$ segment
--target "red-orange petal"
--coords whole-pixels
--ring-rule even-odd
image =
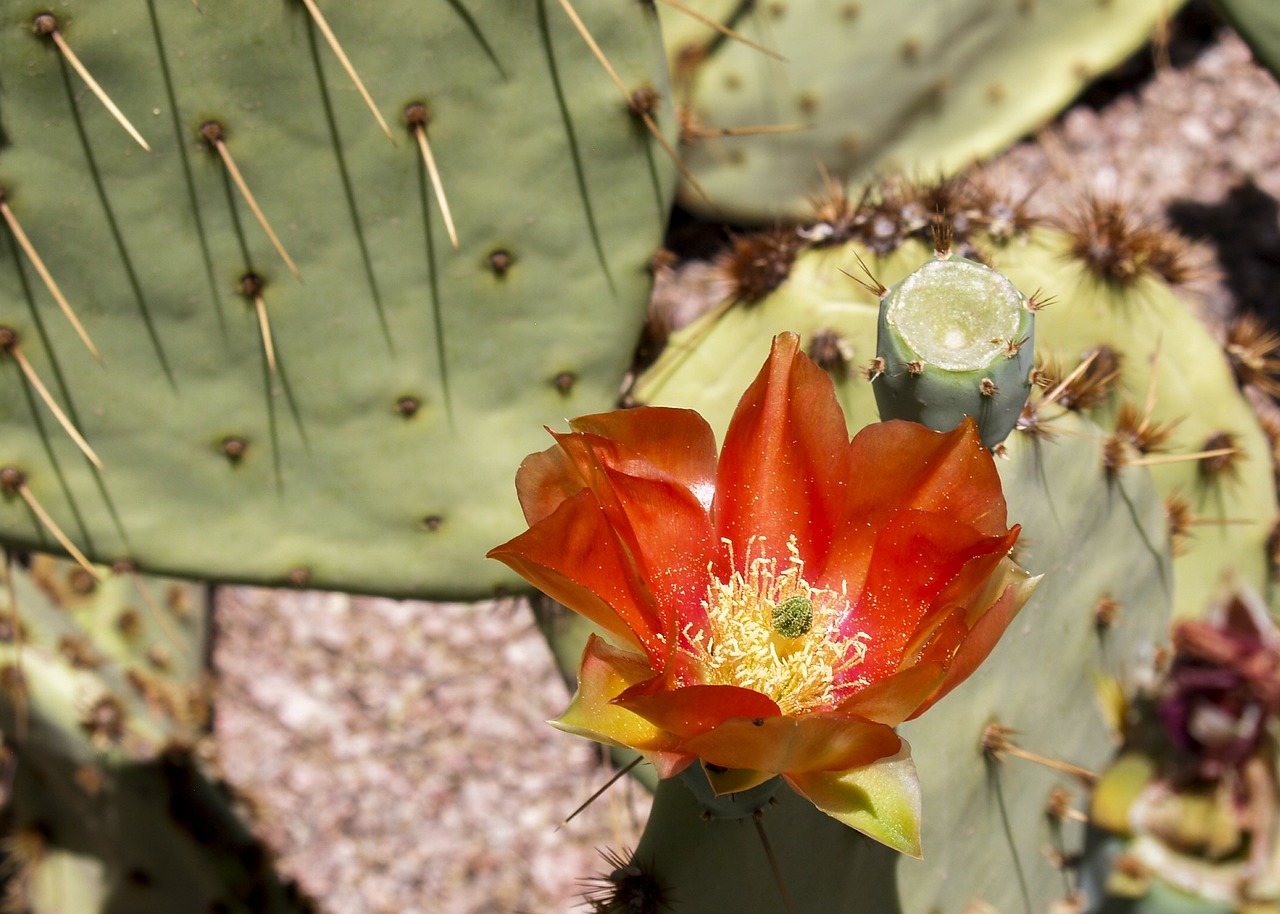
[[[869,636],[866,659],[839,681],[876,682],[898,669],[903,655],[922,632],[936,627],[955,600],[963,600],[965,595],[948,588],[957,579],[972,583],[973,590],[980,590],[988,573],[1013,544],[1009,534],[989,537],[958,521],[912,509],[899,512],[880,529],[865,584],[841,630],[847,638],[862,632]],[[966,573],[966,567],[978,561],[976,572]],[[938,600],[945,593],[947,601]]]
[[[883,724],[831,714],[817,713],[794,717],[780,716],[750,719],[736,717],[725,720],[713,728],[682,743],[679,749],[695,754],[706,762],[728,768],[740,768],[777,773],[844,770],[869,764],[898,752],[902,742],[891,728]]]
[[[589,490],[583,490],[567,500],[551,515],[526,532],[491,550],[487,556],[503,562],[539,589],[608,631],[644,648],[656,668],[662,668],[667,651],[665,623],[630,562],[621,543]]]
[[[692,491],[701,502],[709,507],[714,490],[717,460],[716,442],[713,431],[703,417],[693,410],[662,407],[639,407],[576,418],[569,422],[573,431],[617,441],[669,477]],[[635,471],[625,467],[618,467],[635,475]]]
[[[926,711],[972,674],[991,652],[1027,600],[1039,581],[1039,576],[1033,577],[1007,557],[1000,570],[992,576],[993,587],[999,595],[972,624],[971,628],[949,660],[946,679],[912,715],[912,719]],[[991,597],[985,596],[978,604],[988,601]],[[927,650],[924,657],[930,657]]]
[[[693,492],[619,442],[586,433],[556,436],[574,461],[635,565],[637,572],[651,593],[665,624],[664,633],[673,643],[677,633],[689,622],[700,628],[704,613],[702,604],[709,580],[708,565],[712,557],[713,532],[708,511]]]
[[[936,693],[945,681],[947,674],[947,667],[942,662],[923,662],[889,675],[860,689],[842,700],[835,709],[838,714],[858,717],[894,727],[915,715],[920,706]]]
[[[576,466],[558,443],[546,450],[528,455],[519,466],[515,479],[517,494],[527,523],[531,527],[549,516],[566,500],[585,488],[585,483]]]
[[[940,433],[911,422],[893,420],[867,426],[855,436],[849,447],[851,478],[843,521],[853,523],[887,505],[922,510],[962,520],[983,533],[994,536],[1006,532],[1006,505],[996,468],[989,452],[983,447],[974,421],[968,418],[952,432]]]
[[[718,471],[714,510],[718,535],[733,542],[740,561],[752,536],[764,538],[755,553],[786,560],[788,539],[794,534],[803,560],[821,567],[842,511],[848,477],[848,432],[830,377],[799,350],[799,337],[789,332],[775,337],[768,361],[741,399],[726,434]]]

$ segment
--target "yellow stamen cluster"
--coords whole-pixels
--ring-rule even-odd
[[[860,631],[851,637],[840,636],[837,627],[848,607],[847,593],[813,587],[804,577],[804,565],[793,536],[788,543],[790,558],[782,569],[778,559],[750,555],[762,540],[754,537],[749,544],[744,571],[739,571],[728,540],[731,566],[735,569],[726,582],[713,578],[704,604],[708,619],[707,630],[694,633],[686,629],[687,649],[701,665],[707,683],[731,685],[752,689],[772,698],[787,715],[833,706],[836,675],[862,663],[870,636]],[[813,612],[807,626],[779,624],[807,601]]]

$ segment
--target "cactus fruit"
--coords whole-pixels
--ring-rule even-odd
[[[743,42],[730,40],[679,10],[661,7],[678,100],[687,107],[682,133],[689,170],[710,202],[689,185],[681,193],[685,204],[712,217],[763,223],[781,217],[803,218],[823,172],[860,183],[882,173],[950,174],[999,149],[1050,119],[1092,79],[1116,64],[1150,36],[1180,5],[1166,0],[1133,0],[1120,4],[1083,0],[971,2],[940,5],[930,2],[805,4],[793,2],[745,4],[729,0],[686,0],[701,12],[736,29],[784,59],[776,59]]]
[[[985,265],[945,252],[925,263],[882,295],[877,332],[877,372],[872,384],[880,417],[909,419],[943,432],[956,426],[964,415],[976,419],[983,443],[990,449],[1003,442],[1017,423],[1031,390],[1034,344],[1034,307],[1008,279]]]
[[[0,180],[7,230],[0,246],[0,540],[21,549],[62,549],[40,511],[89,559],[206,578],[327,587],[403,596],[476,597],[517,580],[481,555],[520,515],[506,494],[511,466],[539,444],[539,425],[613,405],[640,326],[649,283],[645,268],[666,221],[675,171],[639,118],[674,128],[655,13],[649,5],[631,2],[586,10],[583,22],[629,91],[644,94],[645,105],[624,97],[555,0],[383,5],[377,12],[321,1],[332,34],[360,38],[349,59],[395,141],[384,135],[302,4],[229,0],[208,5],[61,1],[42,7],[53,26],[37,28],[35,7],[7,5],[0,15],[0,81],[6,88]],[[60,46],[69,48],[154,151],[144,152],[85,87]]]

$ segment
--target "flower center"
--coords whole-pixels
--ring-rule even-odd
[[[870,636],[860,631],[851,637],[841,636],[838,626],[849,605],[846,593],[813,587],[804,577],[804,562],[800,559],[795,537],[788,541],[790,557],[782,568],[778,559],[752,555],[762,538],[750,540],[744,571],[734,570],[726,582],[712,577],[704,604],[708,620],[707,629],[694,635],[685,629],[687,649],[702,666],[707,683],[733,685],[758,691],[776,701],[785,715],[834,706],[837,675],[863,662]],[[739,568],[728,540],[731,568]]]
[[[774,608],[772,615],[772,624],[775,632],[789,639],[797,638],[811,631],[813,620],[813,603],[809,597],[796,594],[788,598]]]

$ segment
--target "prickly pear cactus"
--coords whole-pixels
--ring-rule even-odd
[[[952,173],[995,151],[1049,119],[1088,83],[1137,48],[1180,4],[1158,0],[1100,3],[1095,0],[975,0],[968,2],[739,3],[734,0],[697,0],[688,4],[777,54],[776,58],[742,42],[727,39],[679,10],[662,6],[663,24],[680,102],[689,108],[683,133],[687,163],[706,198],[686,185],[681,198],[712,217],[754,221],[804,214],[810,196],[821,188],[820,167],[833,176],[857,182],[893,170],[913,174]]]
[[[197,4],[61,1],[40,7],[8,5],[0,15],[3,228],[0,255],[0,541],[24,549],[60,549],[59,533],[92,559],[196,576],[405,595],[478,596],[515,580],[482,553],[520,518],[509,492],[511,467],[540,444],[540,425],[612,406],[641,322],[649,281],[644,267],[664,228],[674,171],[641,118],[672,124],[655,13],[643,2],[586,7],[582,21],[633,99],[620,92],[572,21],[555,1],[359,5],[235,0]],[[73,54],[151,150],[146,152],[91,91],[71,61]],[[359,87],[328,43],[327,31],[342,45]]]
[[[1065,892],[1061,862],[1083,846],[1083,828],[1066,816],[1081,809],[1090,773],[1110,760],[1115,741],[1093,681],[1131,681],[1148,669],[1169,623],[1171,590],[1169,544],[1161,502],[1146,469],[1132,466],[1115,476],[1104,464],[1102,430],[1077,417],[1065,416],[1054,439],[1016,432],[1000,466],[1012,520],[1024,525],[1020,564],[1045,574],[1042,583],[996,649],[970,681],[945,700],[945,708],[902,726],[924,789],[924,860],[889,855],[782,790],[780,805],[767,807],[759,819],[781,872],[781,887],[774,879],[767,852],[745,819],[716,818],[700,823],[701,808],[683,782],[663,781],[633,863],[692,910],[780,911],[784,891],[795,913],[889,911],[959,913],[970,910],[1044,910]]]
[[[981,253],[1018,287],[1047,305],[1037,312],[1035,347],[1046,376],[1062,381],[1092,357],[1091,365],[1118,358],[1109,377],[1097,384],[1097,396],[1071,402],[1099,422],[1113,468],[1134,463],[1149,464],[1179,542],[1175,568],[1175,610],[1180,617],[1201,615],[1225,575],[1237,574],[1261,589],[1267,577],[1267,540],[1278,515],[1268,442],[1247,400],[1240,394],[1221,345],[1192,312],[1189,302],[1161,276],[1147,270],[1124,274],[1123,282],[1081,258],[1077,236],[1043,226],[1003,245],[974,236]],[[826,354],[831,369],[846,378],[837,388],[852,423],[866,424],[878,416],[872,388],[882,368],[875,364],[878,305],[874,291],[856,283],[865,263],[879,283],[892,286],[929,258],[928,248],[911,240],[876,254],[859,242],[813,248],[797,256],[777,289],[757,302],[716,311],[674,335],[662,357],[640,378],[632,393],[638,401],[687,405],[724,424],[733,392],[751,378],[750,343],[790,328],[801,333],[814,355]],[[906,372],[905,366],[884,365],[883,371]]]
[[[1260,585],[1266,578],[1266,540],[1277,513],[1267,440],[1231,372],[1228,356],[1172,285],[1187,274],[1177,241],[1148,228],[1116,225],[1117,208],[1096,202],[1066,230],[1032,227],[1015,212],[941,207],[948,227],[969,223],[962,249],[995,267],[1039,302],[1035,343],[1041,384],[998,460],[1012,520],[1024,524],[1018,563],[1046,577],[986,664],[948,700],[947,712],[904,725],[924,788],[924,861],[900,860],[893,881],[886,866],[869,891],[881,894],[893,882],[903,911],[1045,910],[1069,892],[1073,880],[1057,868],[1084,848],[1083,811],[1096,773],[1112,759],[1119,726],[1117,699],[1151,676],[1172,611],[1184,616],[1204,615],[1208,593],[1225,574]],[[732,397],[754,368],[743,353],[783,329],[800,330],[812,355],[832,373],[853,428],[875,419],[874,379],[900,367],[876,357],[877,296],[928,260],[928,247],[905,237],[928,230],[934,207],[890,206],[873,198],[866,208],[828,207],[823,221],[797,231],[790,245],[772,243],[771,286],[763,290],[737,253],[724,254],[713,267],[726,303],[671,337],[667,349],[632,390],[637,401],[694,407],[723,429]],[[634,863],[667,878],[672,895],[692,892],[707,911],[716,905],[691,874],[711,866],[727,842],[724,824],[691,825],[685,799],[671,786],[658,795],[652,827],[663,838],[643,841]],[[838,877],[787,859],[777,852],[784,882],[796,897],[841,897]],[[776,894],[760,849],[760,879],[738,890],[745,910],[766,910]],[[803,842],[785,816],[768,835],[775,850]],[[682,828],[691,832],[677,859],[661,846]],[[734,252],[751,248],[750,240],[738,239]]]
[[[5,841],[8,905],[35,914],[101,911],[155,912],[197,910],[294,912],[306,910],[304,902],[275,876],[266,853],[231,810],[230,797],[205,774],[196,757],[209,720],[211,698],[205,670],[207,601],[202,588],[177,581],[138,576],[127,569],[96,569],[100,582],[73,563],[36,556],[28,572],[12,567],[0,590],[0,729],[13,778]]]
[[[789,895],[796,912],[899,910],[959,914],[980,901],[999,911],[1041,910],[1064,893],[1061,861],[1082,847],[1082,828],[1066,818],[1085,793],[1090,771],[1109,761],[1115,738],[1089,680],[1125,681],[1150,665],[1167,627],[1172,592],[1170,553],[1162,505],[1145,467],[1129,467],[1115,475],[1105,464],[1101,432],[1085,420],[1067,416],[1053,439],[1015,432],[1000,467],[1011,519],[1024,525],[1018,563],[1046,576],[990,658],[938,711],[900,728],[912,748],[924,793],[923,861],[891,857],[784,792],[780,806],[765,809],[760,821],[778,861],[783,889],[777,886],[758,836],[744,819],[700,821],[700,807],[682,783],[660,784],[649,826],[632,860],[690,910],[781,911],[781,892]],[[1058,850],[1058,863],[1040,851],[1047,846]]]

